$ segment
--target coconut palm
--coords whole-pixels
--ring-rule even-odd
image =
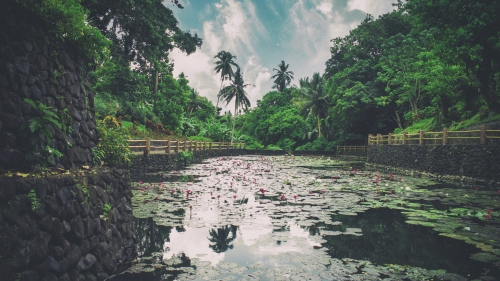
[[[275,78],[272,88],[276,89],[280,92],[281,92],[288,86],[289,86],[294,77],[293,78],[294,73],[291,71],[287,71],[289,64],[284,65],[286,63],[282,60],[280,64],[278,65],[279,69],[274,68],[273,71],[277,71],[277,73],[270,78]]]
[[[324,84],[323,77],[318,73],[314,73],[311,80],[308,78],[304,79],[300,79],[299,83],[300,82],[302,98],[300,102],[302,108],[299,114],[305,118],[311,114],[313,114],[317,117],[318,129],[318,136],[321,137],[321,119],[327,115],[329,106],[327,94],[324,91]]]
[[[239,68],[239,66],[232,60],[237,58],[234,56],[229,52],[224,51],[220,51],[214,58],[219,60],[215,62],[216,66],[215,66],[214,70],[216,73],[220,73],[221,77],[221,84],[218,96],[217,95],[217,99],[216,112],[217,112],[218,105],[224,80],[232,80],[235,74],[232,68],[232,66]]]
[[[198,101],[199,93],[196,89],[192,88],[190,90],[189,96],[189,100],[187,108],[188,114],[188,116],[189,118],[193,110],[197,109],[200,105],[201,104],[199,100]]]
[[[235,121],[238,113],[238,109],[241,105],[245,108],[250,107],[250,102],[244,89],[251,84],[245,84],[241,72],[239,68],[238,68],[234,76],[234,80],[231,85],[226,86],[222,89],[218,98],[220,98],[226,102],[226,105],[234,99],[235,99],[235,107],[233,125],[231,135],[231,142],[233,142]]]

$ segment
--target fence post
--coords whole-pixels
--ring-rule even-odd
[[[368,137],[368,145],[370,145],[371,144],[372,134],[369,134]],[[337,147],[337,152],[338,150],[338,145]]]
[[[176,147],[176,152],[178,155],[180,147],[180,142],[181,141],[177,140]]]
[[[167,140],[167,146],[166,153],[169,154],[170,154],[170,140]]]
[[[231,145],[229,144],[231,143],[227,143],[226,149],[229,150]]]
[[[198,148],[198,144],[197,141],[194,141],[194,150],[192,150],[196,152]]]
[[[381,134],[377,134],[377,142],[376,142],[378,146],[380,144],[381,136]]]
[[[391,145],[392,143],[393,137],[393,133],[389,133],[388,140],[388,144]]]
[[[403,145],[407,144],[407,140],[408,136],[407,134],[409,134],[407,132],[403,132],[403,138],[402,143]]]
[[[419,143],[420,145],[424,144],[424,140],[425,132],[424,130],[420,130],[419,135]]]
[[[480,144],[482,145],[486,144],[486,139],[487,137],[486,132],[486,128],[485,126],[481,126],[480,129]]]
[[[444,128],[443,131],[443,145],[447,145],[448,140],[449,130],[448,128]]]
[[[148,137],[146,140],[146,146],[144,151],[144,155],[145,155],[149,154],[150,150],[150,140]]]
[[[209,149],[212,150],[212,146],[213,142],[210,142],[209,145]]]

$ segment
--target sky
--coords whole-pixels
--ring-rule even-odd
[[[203,39],[202,47],[189,56],[178,50],[171,51],[170,58],[174,63],[174,77],[184,72],[192,87],[215,104],[220,86],[220,74],[215,74],[215,55],[222,50],[229,52],[237,57],[235,61],[241,68],[245,83],[254,85],[246,88],[252,107],[268,92],[272,90],[272,77],[277,71],[273,71],[283,59],[289,66],[288,70],[294,72],[294,79],[291,85],[297,85],[300,78],[311,77],[314,72],[324,73],[325,63],[330,57],[331,39],[348,35],[350,30],[356,28],[369,13],[376,18],[393,10],[392,3],[397,0],[260,0],[256,1],[244,0],[222,0],[218,1],[202,0],[179,0],[185,9],[179,9],[172,5],[169,0],[163,0],[166,6],[172,9],[181,29],[196,34]],[[221,104],[223,111],[234,109],[234,104]]]

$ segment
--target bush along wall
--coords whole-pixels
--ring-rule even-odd
[[[93,96],[86,78],[87,74],[85,63],[71,45],[48,35],[44,30],[43,21],[28,11],[17,5],[15,1],[11,1],[0,9],[0,169],[28,169],[38,166],[56,166],[67,169],[87,165],[91,162],[91,149],[97,142],[97,136],[93,110]]]
[[[185,153],[163,154],[151,154],[134,157],[131,162],[129,168],[131,181],[143,180],[148,181],[147,174],[150,173],[155,173],[167,171],[178,170],[189,164],[195,163],[199,163],[206,159],[213,157],[226,156],[235,156],[247,154],[247,150],[241,149],[232,149],[228,150],[204,150]],[[153,179],[156,179],[156,175],[152,175]]]
[[[128,181],[128,172],[116,169],[98,172],[89,172],[85,174],[57,176],[40,178],[20,178],[4,177],[0,178],[0,280],[34,281],[41,280],[104,280],[115,273],[120,264],[133,259],[136,253],[134,231],[134,222],[132,213],[130,185]]]
[[[500,146],[496,145],[389,145],[373,145],[368,147],[368,162],[371,164],[378,164],[416,171],[430,173],[441,178],[456,181],[466,181],[470,182],[479,181],[491,184],[500,185]],[[443,177],[443,175],[449,175],[454,177]]]

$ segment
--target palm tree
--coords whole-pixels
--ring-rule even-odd
[[[237,58],[234,56],[229,52],[224,51],[220,51],[214,58],[219,60],[215,62],[216,66],[215,66],[214,70],[216,73],[220,73],[221,77],[221,84],[218,96],[217,95],[217,100],[216,111],[214,114],[214,118],[217,111],[220,96],[223,83],[224,80],[232,80],[235,74],[232,68],[232,66],[239,68],[239,66],[232,60]]]
[[[235,122],[238,113],[238,109],[241,105],[245,108],[250,107],[250,102],[244,89],[251,84],[244,84],[244,82],[240,69],[238,68],[234,76],[234,80],[232,84],[226,86],[222,89],[218,98],[223,99],[226,103],[226,105],[234,99],[235,99],[235,106],[234,117],[231,135],[231,142],[233,142]]]
[[[280,64],[278,65],[279,69],[273,68],[273,71],[277,71],[277,74],[274,75],[270,78],[275,78],[274,83],[272,87],[273,89],[277,89],[281,93],[286,87],[290,85],[291,81],[295,78],[293,77],[294,73],[291,71],[287,71],[289,64],[284,65],[286,63],[282,60]]]
[[[301,93],[302,93],[301,108],[300,115],[305,118],[311,114],[313,114],[317,117],[318,131],[318,136],[321,137],[321,118],[327,115],[329,105],[328,101],[328,97],[324,90],[324,84],[323,77],[318,73],[314,73],[312,78],[309,82],[309,78],[304,79],[300,79]]]
[[[193,110],[199,107],[200,105],[200,103],[198,99],[199,95],[199,93],[196,89],[192,88],[190,90],[188,106],[186,111],[188,111],[188,118],[189,118]]]

